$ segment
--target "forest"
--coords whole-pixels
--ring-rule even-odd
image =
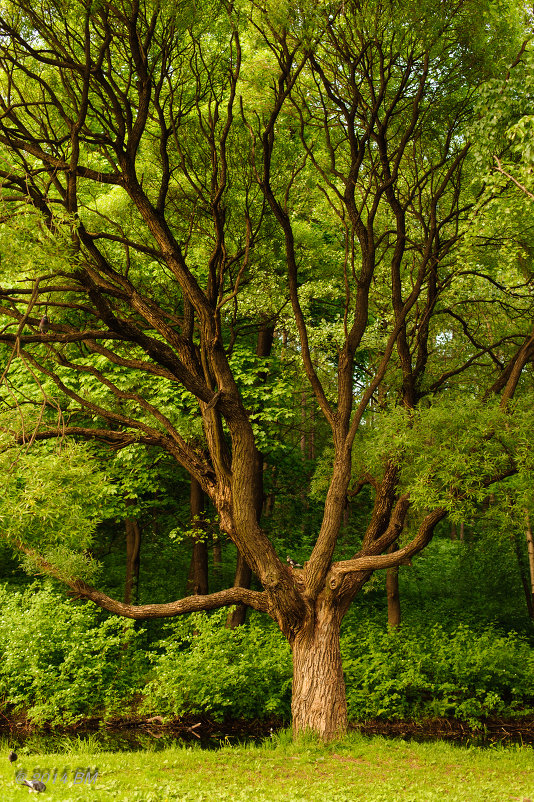
[[[518,0],[284,0],[91,0],[5,0],[0,7],[0,463],[4,486],[0,506],[0,716],[7,721],[22,714],[37,726],[68,726],[90,718],[210,716],[214,719],[291,723],[295,736],[310,730],[326,742],[343,735],[352,721],[454,718],[476,728],[490,720],[534,717],[534,151],[532,9]]]

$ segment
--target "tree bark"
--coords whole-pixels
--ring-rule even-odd
[[[291,644],[293,656],[293,685],[292,708],[293,732],[294,736],[307,731],[312,731],[318,734],[321,739],[328,740],[342,736],[347,731],[348,721],[345,687],[340,648],[340,613],[338,608],[332,604],[319,604],[314,621],[298,633]]]
[[[262,514],[264,501],[263,490],[263,472],[264,468],[263,457],[260,451],[256,449],[254,470],[256,475],[255,487],[256,493],[254,501],[258,522]],[[274,337],[274,326],[271,321],[262,323],[259,329],[257,341],[256,356],[266,358],[271,354]],[[251,588],[252,571],[242,554],[238,550],[236,568],[233,587]],[[244,624],[246,620],[247,608],[245,604],[240,604],[229,611],[226,621],[226,627],[232,629]],[[267,372],[262,372],[258,377],[263,384],[267,377]]]
[[[256,475],[256,481],[255,486],[256,490],[255,505],[257,520],[260,521],[263,503],[263,458],[261,452],[256,451],[254,470]],[[233,587],[237,587],[250,588],[252,576],[252,571],[244,557],[238,550],[236,568]],[[225,627],[232,629],[242,625],[246,622],[247,608],[245,604],[239,604],[228,612]]]

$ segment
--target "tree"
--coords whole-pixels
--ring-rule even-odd
[[[489,1],[410,4],[352,0],[340,4],[264,6],[213,2],[200,8],[186,0],[173,8],[155,3],[40,3],[15,0],[0,15],[1,119],[4,273],[0,298],[5,323],[0,340],[13,346],[4,378],[18,413],[23,407],[13,374],[24,364],[39,385],[44,411],[32,429],[7,426],[19,444],[61,436],[103,441],[118,449],[139,443],[165,450],[191,475],[216,508],[221,526],[262,585],[261,592],[239,586],[163,604],[132,606],[113,599],[55,565],[18,536],[15,545],[82,596],[119,615],[140,619],[243,604],[271,615],[289,641],[294,658],[293,721],[295,733],[309,728],[328,739],[345,731],[347,718],[338,626],[353,599],[376,570],[405,564],[430,541],[435,527],[449,512],[520,468],[518,459],[493,434],[503,429],[494,415],[462,442],[458,452],[468,464],[489,456],[474,480],[457,462],[442,472],[410,474],[415,454],[437,455],[440,432],[456,437],[444,423],[458,402],[439,405],[440,396],[473,397],[492,384],[510,401],[522,375],[507,369],[524,331],[528,291],[518,301],[522,317],[499,305],[499,332],[481,338],[488,287],[507,296],[508,288],[486,271],[465,269],[455,256],[476,214],[483,186],[471,180],[467,133],[480,83],[507,67],[522,23],[517,5],[495,14]],[[330,438],[323,455],[324,515],[303,570],[287,565],[261,527],[262,460],[267,422],[266,401],[276,399],[275,385],[242,375],[233,362],[239,344],[267,324],[274,328],[273,355],[292,343],[300,381],[306,377]],[[348,495],[371,486],[375,502],[357,551],[348,560],[335,557]],[[55,407],[61,423],[52,426],[45,409]],[[258,403],[243,402],[253,387]]]

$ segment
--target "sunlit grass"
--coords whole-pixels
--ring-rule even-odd
[[[67,802],[83,801],[114,802],[216,801],[293,802],[297,800],[320,800],[326,802],[397,802],[501,802],[534,798],[534,755],[531,747],[462,747],[443,742],[419,743],[355,735],[325,747],[310,737],[293,744],[287,734],[283,733],[260,745],[223,746],[217,750],[204,750],[178,743],[161,751],[125,752],[89,752],[89,742],[81,743],[75,753],[67,740],[52,754],[32,753],[28,746],[13,766],[8,763],[6,750],[0,768],[1,802],[24,799],[28,790],[14,781],[18,771],[26,770],[27,776],[48,771],[53,780],[47,782],[46,798]]]

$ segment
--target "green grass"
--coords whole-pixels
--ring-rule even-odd
[[[217,750],[209,751],[177,745],[157,751],[111,753],[88,750],[95,744],[79,742],[75,752],[69,752],[67,742],[64,750],[53,754],[21,754],[14,767],[3,759],[0,771],[0,798],[5,802],[26,799],[27,789],[15,783],[16,770],[26,769],[30,778],[35,770],[59,770],[56,783],[48,782],[47,792],[37,799],[64,802],[159,802],[183,800],[189,802],[249,801],[260,802],[288,802],[312,800],[339,802],[493,802],[534,799],[534,755],[531,747],[486,748],[462,747],[443,742],[422,744],[353,735],[340,742],[324,746],[308,738],[294,745],[286,733],[261,746],[222,746]],[[99,773],[94,783],[73,783],[73,772],[79,768]],[[64,771],[68,782],[60,781]]]

